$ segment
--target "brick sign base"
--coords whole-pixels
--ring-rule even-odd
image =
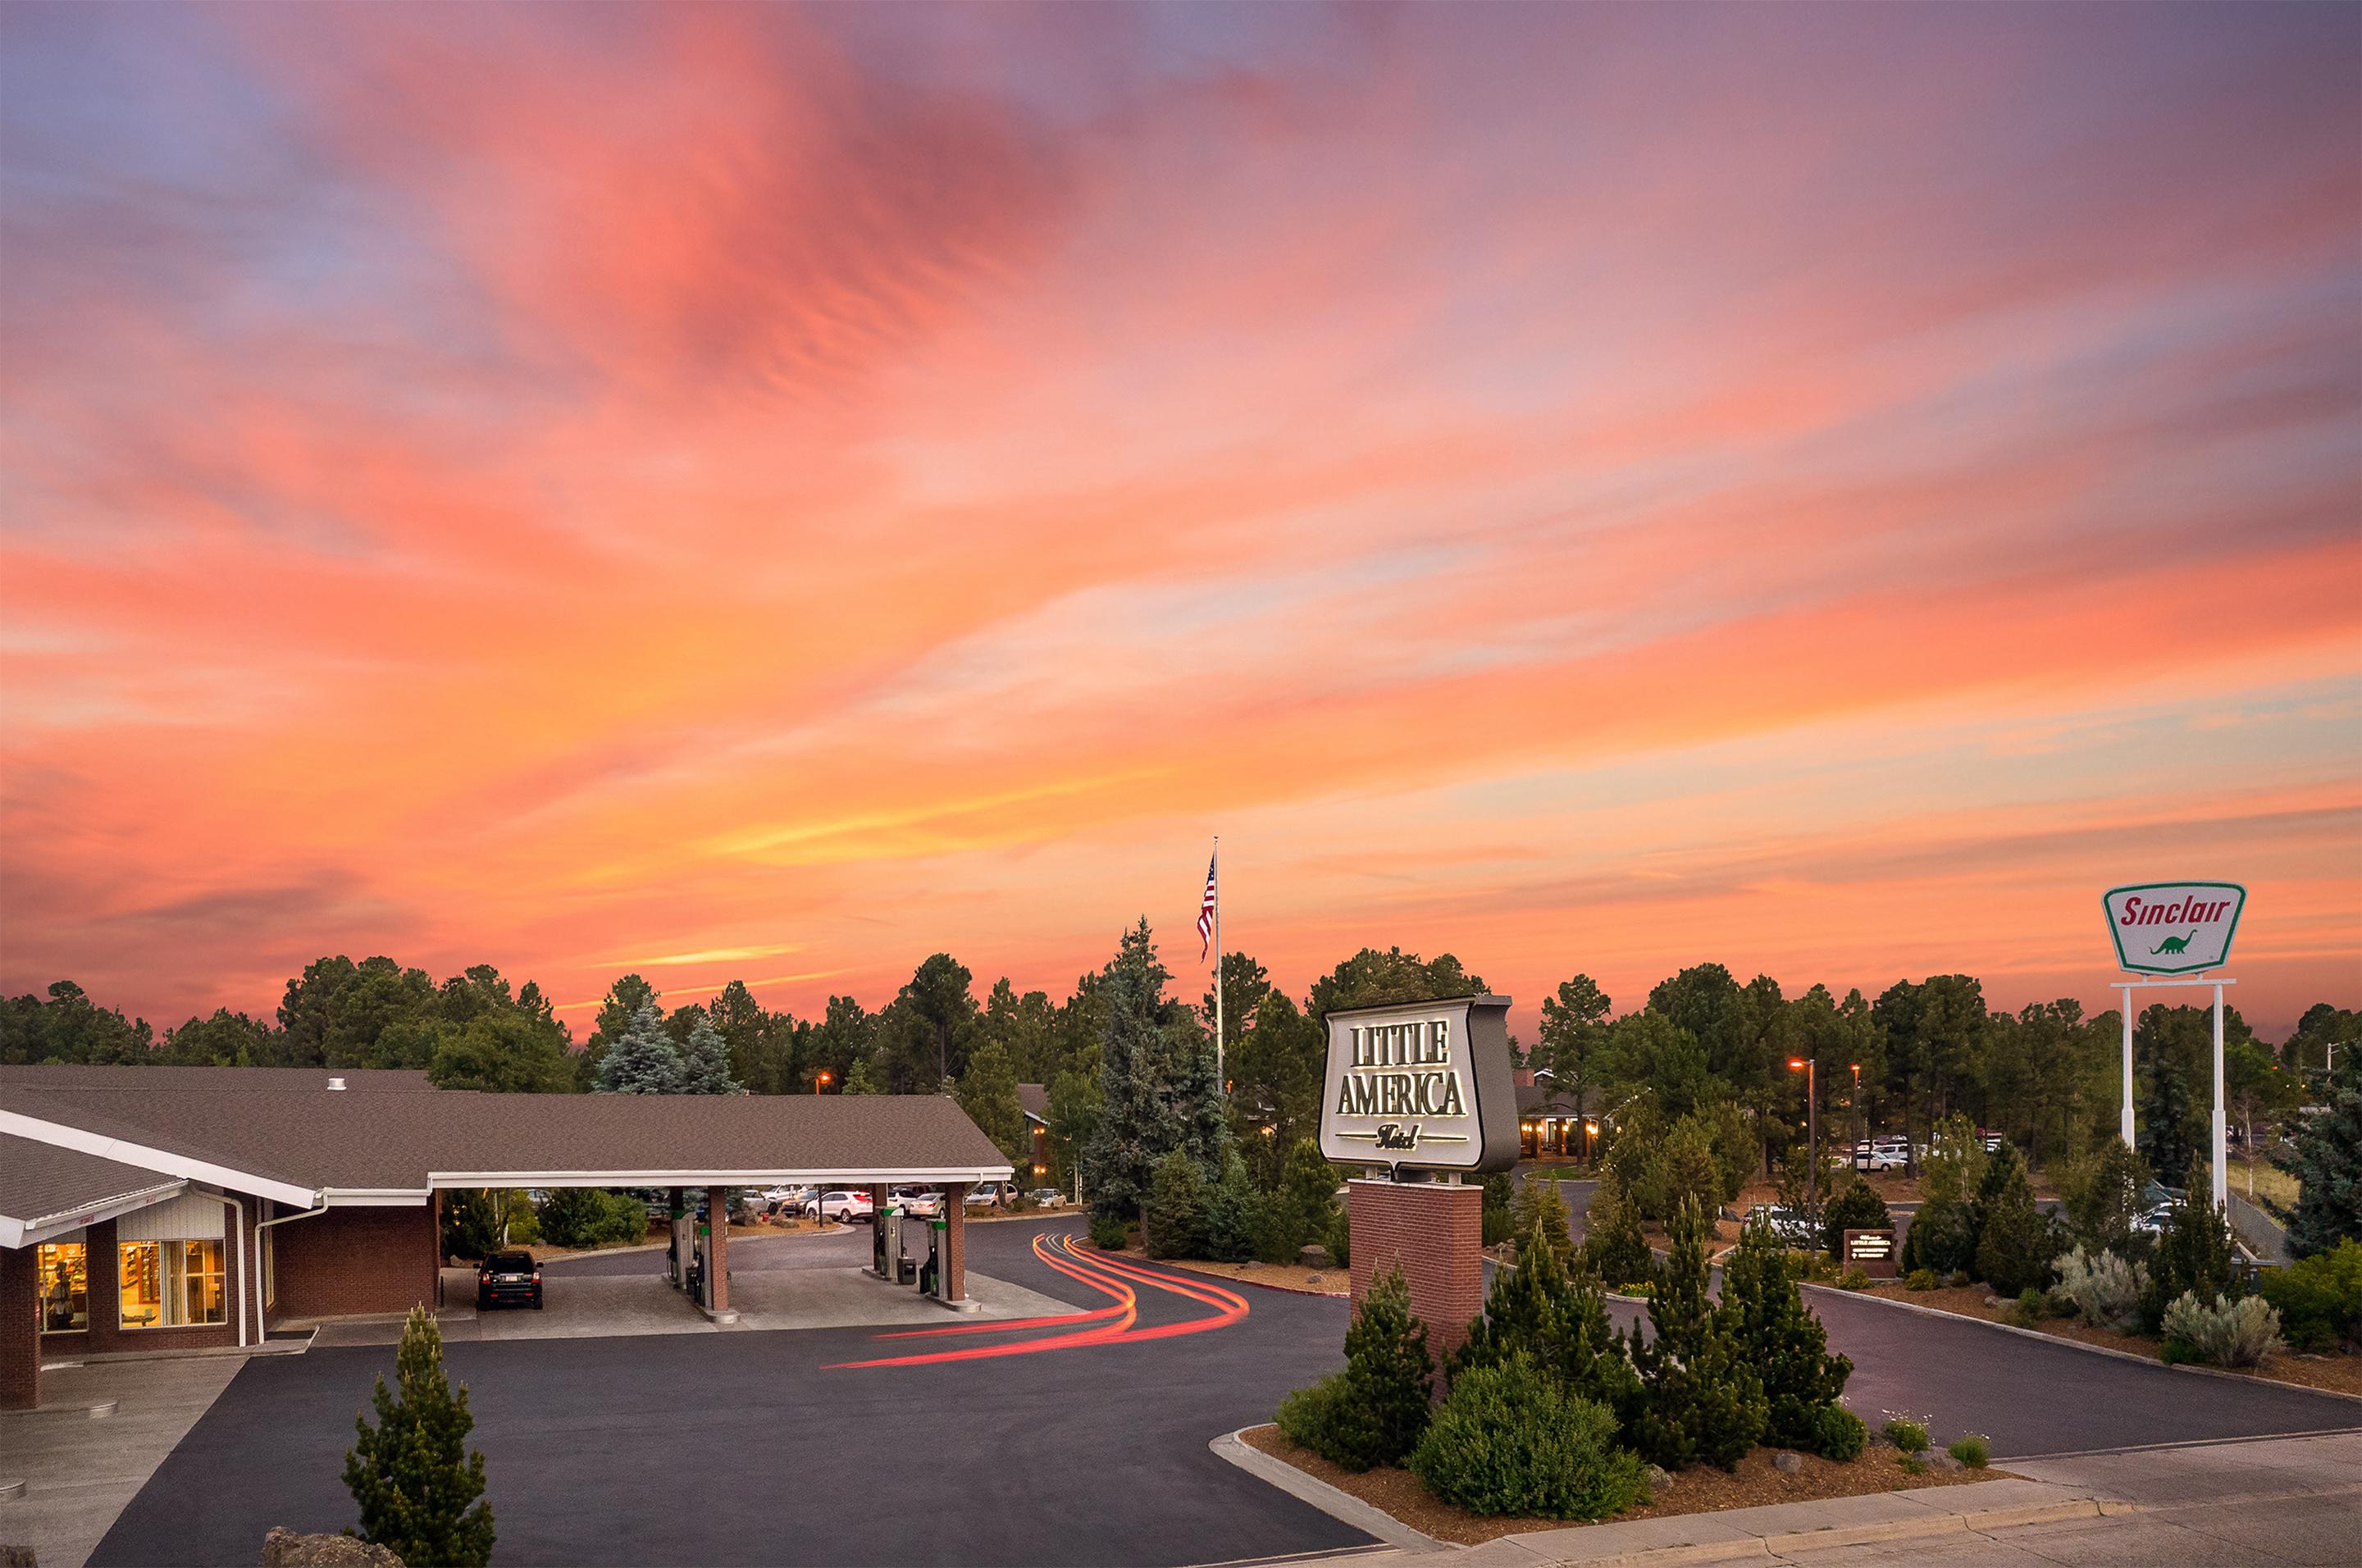
[[[1358,1306],[1376,1277],[1398,1264],[1408,1283],[1411,1311],[1427,1324],[1429,1351],[1440,1366],[1448,1353],[1466,1340],[1469,1323],[1483,1310],[1482,1187],[1473,1185],[1353,1180],[1348,1186],[1351,1298]]]

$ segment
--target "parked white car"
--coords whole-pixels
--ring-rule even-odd
[[[1033,1189],[1027,1194],[1028,1201],[1037,1208],[1049,1209],[1064,1208],[1066,1201],[1064,1194],[1054,1187],[1044,1187]]]
[[[889,1198],[907,1217],[932,1218],[939,1216],[943,1209],[943,1196],[940,1190],[930,1187],[905,1187],[893,1189]]]
[[[819,1218],[842,1223],[867,1222],[874,1218],[871,1198],[866,1192],[852,1190],[829,1190],[805,1205],[803,1212],[807,1218]]]
[[[1788,1246],[1810,1250],[1819,1247],[1819,1238],[1815,1227],[1805,1215],[1778,1205],[1757,1205],[1749,1209],[1744,1221],[1750,1226],[1759,1222],[1768,1224],[1773,1236]]]
[[[1017,1191],[1010,1182],[988,1182],[976,1185],[968,1191],[964,1199],[964,1206],[968,1209],[999,1209],[1012,1206]]]
[[[1881,1141],[1868,1141],[1855,1144],[1852,1159],[1853,1169],[1872,1172],[1904,1169],[1909,1163],[1908,1144],[1900,1139],[1890,1142]]]

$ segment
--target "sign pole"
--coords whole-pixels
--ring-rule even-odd
[[[2224,1007],[2222,983],[2213,986],[2213,1113],[2212,1117],[2213,1198],[2217,1208],[2227,1207],[2227,1164],[2224,1052]]]
[[[2123,1143],[2128,1150],[2136,1148],[2134,1101],[2134,993],[2129,986],[2118,985],[2122,997],[2122,1095],[2120,1111],[2120,1132]]]

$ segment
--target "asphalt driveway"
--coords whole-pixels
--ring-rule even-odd
[[[504,1563],[1187,1563],[1313,1551],[1364,1544],[1369,1539],[1219,1459],[1206,1446],[1213,1435],[1268,1419],[1280,1394],[1341,1364],[1343,1302],[1251,1289],[1249,1314],[1218,1331],[974,1361],[826,1371],[828,1364],[902,1353],[912,1346],[855,1329],[449,1345],[446,1364],[469,1388]],[[332,1532],[354,1522],[340,1468],[374,1375],[392,1367],[391,1349],[337,1349],[249,1364],[107,1532],[94,1563],[250,1563],[271,1524]],[[973,1227],[970,1266],[1083,1307],[1105,1308],[1108,1297],[1043,1265],[1030,1251],[1033,1234],[1079,1229],[1070,1219]],[[1182,1321],[1205,1309],[1143,1287],[1138,1303],[1142,1327]],[[733,1266],[744,1270],[763,1248],[734,1250]],[[765,1245],[787,1250],[828,1243],[785,1240]],[[785,1267],[819,1254],[779,1253]]]

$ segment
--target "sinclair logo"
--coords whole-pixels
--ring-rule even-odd
[[[2131,972],[2164,975],[2188,974],[2219,968],[2227,962],[2234,933],[2245,902],[2246,889],[2237,884],[2219,882],[2187,882],[2135,885],[2110,889],[2103,901],[2120,966]]]

